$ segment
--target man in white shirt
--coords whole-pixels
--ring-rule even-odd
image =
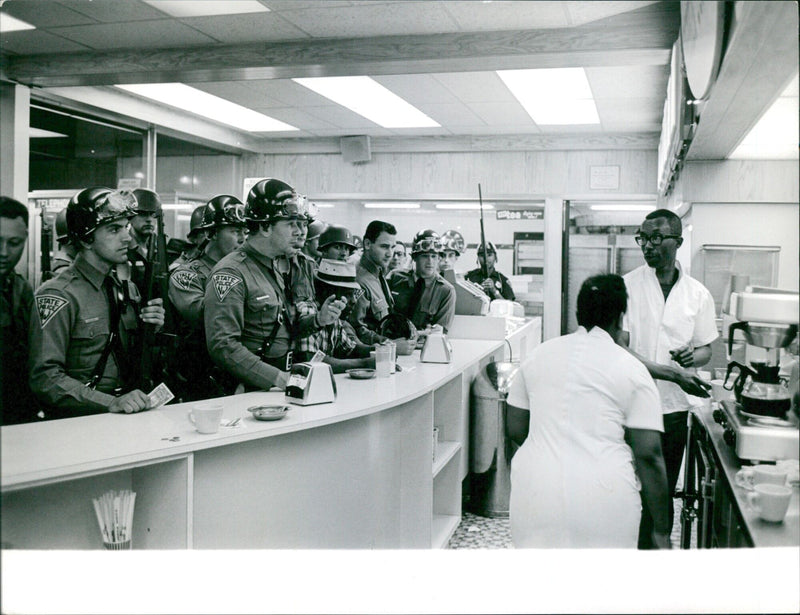
[[[647,215],[636,238],[637,243],[641,246],[646,264],[626,274],[624,278],[629,297],[628,309],[623,326],[630,350],[643,362],[658,386],[664,418],[664,432],[662,444],[670,495],[674,493],[686,444],[688,411],[700,402],[698,397],[707,397],[709,385],[697,377],[692,368],[707,364],[711,357],[711,343],[717,336],[714,301],[709,291],[699,282],[683,272],[676,258],[677,250],[683,242],[681,219],[669,210],[659,209]],[[650,540],[652,520],[645,509],[642,516],[639,548],[652,548]],[[673,519],[673,512],[670,504],[670,523]]]

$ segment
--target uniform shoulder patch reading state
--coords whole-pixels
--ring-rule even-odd
[[[223,301],[232,288],[242,282],[242,279],[237,276],[225,273],[215,273],[212,277],[213,286],[218,297],[219,301]]]
[[[184,269],[174,271],[170,278],[179,289],[188,291],[192,289],[191,284],[196,280],[198,273]]]
[[[53,295],[42,295],[36,297],[36,304],[41,326],[43,329],[55,315],[59,311],[69,303],[67,299]]]

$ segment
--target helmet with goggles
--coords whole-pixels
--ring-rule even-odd
[[[438,254],[442,252],[443,248],[439,234],[430,229],[426,229],[417,233],[414,238],[412,244],[412,257],[424,253],[433,253]]]
[[[102,187],[95,187],[82,190],[72,197],[67,207],[66,218],[69,239],[74,242],[84,240],[101,225],[124,219],[128,220],[136,215],[137,202],[132,192],[128,191],[116,191]]]
[[[465,241],[462,235],[458,231],[452,230],[448,230],[441,237],[442,246],[444,251],[453,250],[458,256],[464,251],[465,245]]]
[[[225,226],[235,226],[242,227],[246,225],[245,212],[245,206],[239,199],[234,196],[222,194],[214,197],[208,201],[204,208],[201,229],[206,229],[219,228]]]
[[[314,216],[307,199],[299,194],[289,185],[281,180],[271,178],[261,180],[254,185],[248,193],[244,215],[247,222],[272,222],[283,219],[292,219],[308,220]]]

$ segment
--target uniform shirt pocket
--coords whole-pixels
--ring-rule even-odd
[[[270,321],[277,319],[280,312],[281,306],[279,299],[273,292],[255,290],[248,298],[246,302],[248,312],[252,313],[257,318],[261,318]]]
[[[97,361],[99,353],[105,345],[110,332],[110,328],[108,316],[104,315],[84,316],[79,317],[71,333],[71,338],[66,358],[69,371],[75,370],[92,369]]]

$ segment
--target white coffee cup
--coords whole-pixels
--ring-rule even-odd
[[[746,488],[752,488],[757,485],[764,484],[785,485],[788,473],[786,469],[771,465],[757,465],[752,467],[742,468],[736,475],[736,483]]]
[[[763,520],[777,523],[782,522],[788,509],[792,493],[792,489],[788,486],[766,483],[755,485],[752,492],[747,493],[747,501],[750,506],[758,515]]]
[[[218,432],[223,411],[223,406],[222,402],[204,402],[193,405],[191,409],[188,413],[188,419],[192,422],[199,433],[206,434],[212,434]]]
[[[714,379],[710,381],[713,399],[718,402],[726,400],[734,400],[734,394],[732,390],[728,390],[723,387],[724,380],[720,379]]]

